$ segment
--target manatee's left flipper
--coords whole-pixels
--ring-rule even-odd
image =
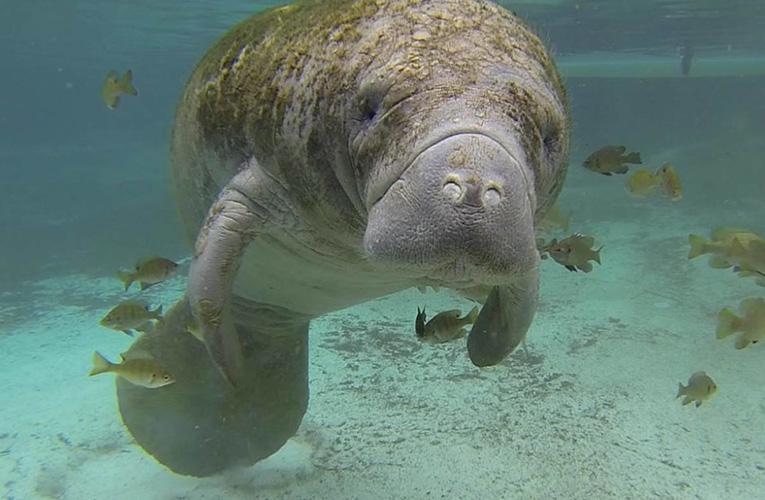
[[[480,312],[476,321],[473,325],[468,338],[468,353],[473,364],[480,367],[494,365],[502,361],[522,343],[535,314],[539,287],[538,272],[534,271],[525,278],[517,283],[510,286],[494,286],[491,291]]]
[[[235,385],[242,359],[241,349],[232,324],[229,302],[234,280],[240,265],[241,259],[248,245],[256,236],[264,234],[273,223],[270,208],[260,204],[261,200],[274,199],[273,186],[274,182],[264,174],[256,162],[252,162],[230,180],[210,209],[196,240],[194,256],[190,267],[188,287],[188,297],[192,312],[198,323],[202,338],[213,361],[230,383]]]

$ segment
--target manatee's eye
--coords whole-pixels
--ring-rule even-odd
[[[358,114],[360,121],[367,123],[372,121],[379,115],[381,106],[386,93],[386,89],[381,81],[375,81],[364,85],[359,89],[358,98]]]
[[[560,132],[558,128],[550,126],[546,132],[543,136],[543,144],[544,150],[546,155],[551,156],[555,154],[559,151],[560,147]]]
[[[549,156],[553,156],[559,153],[561,148],[561,140],[562,132],[561,125],[555,120],[554,115],[550,109],[541,109],[536,121],[540,135],[542,139],[542,143],[545,155]],[[589,166],[593,161],[587,160],[583,163]]]
[[[364,121],[372,121],[377,116],[379,108],[379,104],[368,101],[370,100],[365,100],[362,106],[361,113],[362,117]]]
[[[168,374],[164,374],[163,376],[163,380],[168,381],[170,380],[170,376]]]

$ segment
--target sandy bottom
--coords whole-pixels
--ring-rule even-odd
[[[765,289],[686,257],[688,231],[703,231],[718,221],[691,222],[678,232],[676,216],[665,206],[634,206],[642,218],[610,225],[584,214],[574,229],[595,234],[605,245],[602,265],[589,274],[570,273],[550,260],[543,263],[542,301],[524,353],[521,349],[496,368],[480,370],[469,364],[463,340],[437,347],[418,344],[412,328],[417,305],[426,305],[431,313],[456,306],[468,311],[469,303],[448,292],[422,294],[414,289],[323,317],[311,326],[311,402],[299,433],[277,454],[256,466],[201,480],[174,475],[140,450],[120,422],[112,376],[87,377],[94,348],[113,358],[129,346],[129,337],[101,328],[97,323],[110,306],[125,297],[114,278],[95,279],[74,275],[23,285],[18,293],[0,296],[0,364],[4,389],[0,393],[0,497],[12,499],[47,498],[87,499],[340,498],[756,498],[765,495],[765,391],[763,387],[765,344],[736,352],[731,341],[715,340],[716,314],[722,306],[736,306],[744,297],[765,295]],[[699,408],[674,400],[678,384],[700,369],[712,375],[720,389],[716,397]],[[179,278],[143,293],[145,299],[168,306],[183,292],[184,280]]]

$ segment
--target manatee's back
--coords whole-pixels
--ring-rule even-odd
[[[193,240],[210,205],[220,190],[246,160],[254,156],[261,161],[267,161],[274,149],[274,124],[281,122],[300,75],[301,85],[306,86],[300,67],[309,52],[319,50],[317,40],[326,39],[333,28],[333,15],[342,13],[345,23],[352,15],[360,18],[375,13],[375,2],[371,0],[306,0],[292,5],[273,9],[254,15],[233,28],[210,48],[198,64],[187,83],[178,107],[172,134],[172,180],[177,204],[187,235]],[[327,31],[323,38],[317,35],[317,31]]]

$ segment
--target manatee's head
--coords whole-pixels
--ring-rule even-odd
[[[555,68],[540,41],[509,13],[494,7],[487,13],[467,13],[458,23],[401,35],[399,49],[360,74],[350,147],[368,216],[363,246],[371,259],[401,270],[409,268],[420,273],[423,282],[458,288],[509,283],[516,276],[535,270],[539,260],[533,226],[557,197],[565,174],[569,128],[564,92]]]

